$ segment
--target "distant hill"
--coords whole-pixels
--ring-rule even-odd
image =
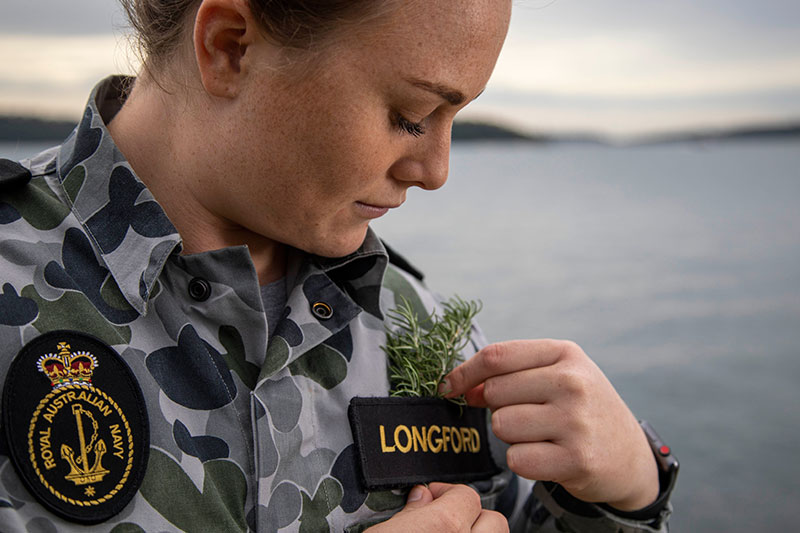
[[[75,128],[75,123],[67,121],[56,121],[27,117],[0,116],[0,141],[58,141],[63,139]],[[539,141],[546,139],[542,136],[529,136],[501,126],[486,123],[472,122],[456,122],[453,127],[452,135],[453,141],[470,140],[516,140]]]
[[[752,126],[726,130],[691,131],[668,134],[647,136],[639,139],[635,144],[649,144],[695,142],[707,142],[711,141],[777,139],[800,138],[800,123],[781,125]]]
[[[533,141],[540,142],[549,140],[545,136],[524,134],[506,127],[482,122],[462,121],[457,121],[453,123],[452,132],[452,141],[459,141],[489,140],[506,141],[513,140],[518,141]]]
[[[612,143],[614,139],[592,134],[527,134],[502,125],[472,121],[455,121],[452,130],[452,138],[454,142],[470,141],[524,141],[538,143],[558,143],[562,142],[575,143]],[[794,124],[754,126],[727,130],[701,130],[657,135],[650,135],[632,139],[622,144],[647,144],[759,139],[800,138],[800,122]],[[0,116],[0,142],[39,141],[59,141],[65,139],[74,128],[76,123],[64,120],[48,120],[30,117]]]
[[[453,142],[479,140],[520,141],[559,143],[604,144],[627,145],[740,140],[779,139],[800,138],[800,122],[781,125],[756,125],[730,129],[702,130],[640,136],[621,143],[612,137],[589,133],[529,134],[522,133],[499,125],[477,122],[462,122],[456,121],[453,126],[452,135]]]
[[[76,126],[76,122],[47,120],[29,117],[0,116],[0,141],[59,141],[65,139]]]

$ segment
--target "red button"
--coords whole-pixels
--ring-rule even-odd
[[[668,446],[664,445],[659,448],[659,452],[662,456],[666,456],[670,454],[671,452],[670,448]]]

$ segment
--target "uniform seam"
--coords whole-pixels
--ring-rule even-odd
[[[323,449],[318,440],[319,433],[316,422],[317,418],[315,399],[316,393],[313,385],[308,388],[310,397],[309,401],[312,412],[310,417],[313,434],[314,445],[318,449]],[[314,492],[321,489],[326,502],[326,507],[331,508],[332,501],[329,494],[327,487],[324,482],[327,477],[329,477],[327,472],[320,479]],[[323,466],[322,462],[321,458],[316,460],[321,471]],[[328,523],[327,518],[333,511],[335,508],[325,516],[326,523]],[[315,494],[311,494],[309,498],[313,501]],[[301,510],[301,517],[302,515],[302,508]]]
[[[239,425],[239,429],[244,442],[248,442],[248,435],[245,429],[244,417],[236,404],[235,397],[231,394],[231,390],[226,383],[220,368],[210,353],[207,343],[203,340],[203,347],[207,356],[213,365],[224,388],[230,400],[230,404],[236,414]],[[251,462],[253,470],[255,468],[254,453],[247,453],[248,460]],[[245,489],[248,490],[247,484],[245,481]],[[245,507],[246,505],[247,497],[245,497]],[[226,370],[230,373],[230,369]],[[237,462],[231,461],[235,464]],[[246,521],[246,514],[245,516],[245,523]]]
[[[203,341],[203,347],[206,354],[214,367],[230,401],[239,422],[240,430],[244,439],[247,439],[247,435],[244,428],[243,418],[235,403],[235,396],[232,395],[230,389],[226,383],[224,377],[220,368],[210,353],[206,341]],[[228,371],[230,373],[229,368]]]

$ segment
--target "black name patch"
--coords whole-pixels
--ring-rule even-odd
[[[55,331],[41,335],[24,346],[12,363],[5,380],[2,402],[2,424],[14,468],[30,492],[51,512],[71,521],[88,524],[100,522],[118,514],[136,493],[144,476],[149,447],[148,420],[141,391],[129,367],[110,346],[91,336],[72,331]]]
[[[467,482],[486,478],[499,472],[492,458],[487,437],[487,413],[485,409],[458,406],[449,401],[435,398],[357,398],[351,400],[348,412],[365,486],[368,490],[380,490],[436,481],[451,482]]]

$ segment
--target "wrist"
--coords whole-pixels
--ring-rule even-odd
[[[644,508],[655,502],[659,494],[659,485],[658,465],[645,436],[642,431],[640,440],[632,456],[632,460],[627,470],[626,481],[627,489],[626,494],[613,500],[606,500],[606,505],[618,511],[629,512]]]
[[[611,503],[599,504],[602,508],[624,518],[639,520],[649,520],[657,518],[668,505],[669,499],[676,483],[679,465],[669,446],[664,443],[649,423],[645,421],[639,421],[657,466],[658,491],[655,499],[648,504],[630,509],[623,508]]]
[[[645,491],[638,491],[626,499],[609,502],[605,502],[607,506],[615,511],[630,512],[638,510],[647,507],[656,501],[659,493],[657,479],[654,487],[650,487]]]
[[[624,519],[652,523],[660,523],[668,518],[671,509],[669,502],[677,477],[679,466],[669,447],[664,444],[649,424],[640,422],[651,450],[650,457],[655,456],[655,461],[657,465],[658,487],[657,497],[648,506],[646,502],[634,510],[625,510],[617,508],[607,503],[593,503],[578,498],[558,483],[546,481],[537,482],[535,486],[537,491],[541,491],[540,500],[545,493],[552,501],[555,509],[559,508],[564,511],[584,517],[599,517],[604,513]],[[623,501],[622,505],[634,503]]]

